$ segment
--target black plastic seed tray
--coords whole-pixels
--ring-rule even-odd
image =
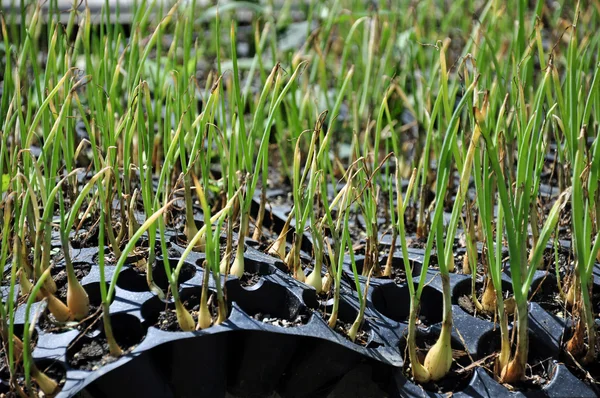
[[[248,247],[245,256],[248,271],[261,276],[256,284],[246,287],[236,278],[223,279],[231,314],[225,323],[197,332],[164,331],[156,327],[159,312],[173,304],[163,302],[143,288],[146,278],[125,267],[120,275],[114,301],[111,305],[111,318],[116,340],[128,342],[134,348],[115,361],[89,369],[72,367],[73,357],[84,344],[104,335],[101,320],[83,330],[46,331],[38,325],[38,339],[33,355],[38,365],[60,367],[66,371],[65,383],[58,396],[67,398],[83,390],[92,397],[139,396],[151,397],[224,396],[228,392],[237,396],[262,396],[276,391],[282,396],[327,396],[329,391],[343,389],[349,375],[360,371],[374,391],[392,396],[440,396],[408,380],[404,369],[404,340],[409,307],[407,283],[396,284],[393,280],[371,278],[363,329],[367,337],[363,344],[353,343],[342,334],[328,327],[326,314],[331,312],[332,300],[321,300],[312,288],[298,282],[286,273],[281,262]],[[492,379],[484,369],[474,366],[467,380],[454,391],[454,396],[596,396],[596,392],[573,375],[564,364],[557,362],[560,340],[568,325],[565,321],[547,312],[535,300],[530,307],[531,348],[548,356],[550,379],[542,389],[513,393]],[[471,360],[476,361],[489,354],[490,342],[497,338],[497,324],[468,315],[458,304],[453,304],[454,325],[453,344],[467,352]],[[423,294],[419,335],[435,337],[439,331],[442,307],[441,281],[435,270],[429,270]],[[199,295],[203,272],[201,265],[204,255],[193,253],[186,261],[180,282],[180,294],[183,299],[194,293]],[[74,261],[91,263],[91,271],[82,281],[93,305],[99,303],[99,273],[96,264],[97,249],[74,249]],[[347,323],[352,323],[358,311],[358,300],[353,281],[350,274],[343,282],[339,318]],[[454,295],[460,294],[470,277],[452,274],[451,282]],[[263,321],[265,314],[284,323],[305,316],[301,325],[284,327]],[[171,243],[170,260],[174,266],[183,248]],[[166,289],[166,281],[158,266],[155,271],[156,282]],[[18,308],[16,316],[16,324],[24,320],[24,308]],[[418,253],[411,253],[411,261],[419,263]],[[107,281],[112,276],[113,268],[107,267]],[[538,273],[535,284],[546,274]],[[365,281],[361,276],[360,281],[363,290]],[[394,261],[402,263],[402,258],[396,257]]]

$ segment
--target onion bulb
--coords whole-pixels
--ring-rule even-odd
[[[85,290],[76,278],[68,278],[67,297],[67,304],[68,308],[75,320],[81,320],[88,316],[89,312],[89,298]]]
[[[291,212],[283,227],[281,232],[274,243],[268,250],[268,254],[279,257],[282,261],[285,257],[286,238],[289,228],[291,220]]]
[[[425,369],[429,372],[430,379],[434,381],[441,379],[449,372],[452,363],[451,335],[448,327],[442,326],[442,331],[437,341],[430,349],[425,358],[424,365]]]
[[[52,294],[47,292],[45,296],[47,300],[47,306],[49,310],[58,322],[66,322],[72,319],[72,315],[70,312],[68,307],[61,301]]]
[[[468,252],[465,252],[463,259],[462,270],[462,271],[464,275],[468,275],[471,274],[471,268],[469,262]]]
[[[429,372],[418,360],[414,362],[411,362],[411,368],[413,377],[416,382],[422,383],[426,383],[430,381],[431,377]]]
[[[178,298],[175,303],[176,314],[179,326],[184,331],[193,331],[195,328],[195,322],[190,314],[183,305]]]
[[[484,311],[488,313],[493,313],[496,308],[496,294],[493,285],[489,279],[484,290],[481,302]]]
[[[306,284],[311,286],[315,289],[317,294],[321,293],[323,290],[323,284],[322,277],[320,273],[320,265],[319,267],[315,266],[315,267],[311,273],[307,276],[305,282]]]
[[[306,281],[306,277],[301,266],[300,267],[299,265],[295,267],[294,276],[295,279],[299,281],[304,283]]]
[[[32,362],[31,367],[31,376],[33,377],[40,388],[46,395],[51,395],[58,389],[58,383],[41,371]]]
[[[513,384],[521,380],[524,374],[525,370],[518,358],[514,358],[508,363],[501,373],[501,378],[500,378],[503,383]]]
[[[230,269],[230,274],[240,278],[243,276],[244,272],[244,258],[243,254],[241,255],[238,253],[235,258],[233,263]]]
[[[206,300],[202,300],[199,310],[198,317],[198,323],[196,329],[198,330],[205,329],[210,327],[212,322],[212,318]]]

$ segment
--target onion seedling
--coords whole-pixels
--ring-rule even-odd
[[[16,280],[16,272],[17,265],[14,258],[11,267],[9,294],[6,299],[6,305],[0,298],[0,333],[7,356],[7,360],[10,374],[14,376],[15,370],[15,359],[20,360],[22,349],[22,344],[20,340],[14,336],[14,295]],[[16,191],[8,193],[3,201],[4,205],[3,218],[4,219],[2,231],[2,245],[0,249],[0,261],[1,269],[4,270],[6,265],[10,235],[10,224],[15,198],[18,198],[18,186]],[[16,233],[13,238],[14,246],[13,252],[17,253],[16,248],[19,237]],[[19,219],[20,211],[19,206],[14,206],[15,220]]]
[[[325,253],[325,239],[323,231],[323,222],[319,222],[317,219],[316,212],[314,211],[309,213],[310,219],[310,228],[313,246],[314,265],[313,269],[306,278],[305,283],[314,288],[317,294],[321,293],[323,290],[323,282],[322,271]]]
[[[184,331],[191,331],[195,329],[195,323],[192,316],[185,308],[179,296],[178,285],[178,278],[185,261],[196,245],[198,241],[203,240],[205,241],[208,228],[215,224],[220,225],[224,219],[229,213],[235,203],[236,197],[240,193],[241,187],[221,210],[216,213],[206,220],[205,224],[199,229],[197,233],[188,243],[188,245],[182,254],[176,266],[175,270],[172,271],[166,260],[164,263],[172,294],[179,326]],[[218,265],[214,263],[215,259],[211,255],[211,261],[208,265],[210,269],[205,268],[205,274],[211,272],[215,273]],[[219,310],[219,315],[218,322],[223,321],[222,317],[225,312],[225,308]],[[218,288],[218,298],[220,301],[219,306],[223,305],[223,297]],[[205,200],[203,190],[201,194],[201,200]],[[210,243],[220,248],[221,247],[213,242]],[[206,215],[210,215],[209,211]]]
[[[30,295],[27,300],[26,307],[24,325],[24,334],[22,343],[17,344],[21,346],[23,357],[23,365],[25,372],[25,384],[31,392],[30,380],[32,376],[44,394],[51,395],[57,391],[58,383],[49,377],[35,365],[32,359],[30,349],[30,340],[31,332],[36,324],[35,319],[31,324],[29,318],[32,305],[50,274],[50,267],[40,276],[32,290]],[[14,338],[18,340],[15,335]]]
[[[598,353],[597,341],[598,336],[591,297],[593,282],[593,272],[596,258],[600,250],[600,230],[598,226],[599,220],[593,216],[598,214],[600,203],[598,196],[598,180],[600,176],[600,149],[599,138],[595,139],[588,160],[586,154],[585,146],[586,136],[584,126],[577,141],[577,149],[572,171],[572,186],[571,215],[573,234],[573,244],[576,262],[577,288],[577,294],[574,298],[575,322],[572,332],[573,336],[567,343],[567,349],[574,358],[580,358],[583,363],[591,363],[596,360]],[[587,348],[584,340],[587,335]],[[595,230],[596,236],[592,238]]]
[[[295,279],[305,283],[305,275],[300,262],[300,251],[305,227],[310,213],[314,212],[314,198],[317,191],[317,184],[320,174],[317,170],[317,161],[316,145],[321,127],[322,118],[317,123],[311,137],[309,149],[304,164],[308,166],[303,169],[302,176],[300,172],[302,160],[300,148],[301,135],[298,139],[295,146],[293,168],[293,182],[294,216],[295,222],[292,248],[284,260]],[[308,191],[304,185],[308,177]]]
[[[81,320],[88,316],[89,312],[89,298],[85,290],[76,276],[70,254],[70,247],[67,236],[69,229],[66,228],[66,221],[63,196],[59,195],[60,213],[60,226],[61,230],[60,235],[61,241],[63,248],[65,265],[67,270],[67,306],[72,317],[76,320]]]
[[[592,363],[598,359],[598,331],[593,309],[592,295],[594,264],[596,260],[600,261],[600,191],[597,186],[600,175],[600,147],[597,126],[599,116],[598,107],[600,103],[600,65],[595,57],[586,54],[597,52],[597,42],[595,43],[596,51],[592,50],[588,51],[590,46],[584,47],[586,56],[582,56],[581,47],[578,43],[577,31],[579,15],[579,3],[578,3],[567,53],[567,75],[564,85],[566,92],[562,97],[562,89],[555,67],[553,75],[557,93],[561,119],[557,118],[564,133],[566,159],[571,165],[571,183],[572,189],[571,214],[572,247],[574,252],[575,270],[571,286],[566,296],[567,304],[572,305],[574,321],[571,332],[572,336],[565,346],[572,358],[585,364]],[[584,77],[585,73],[594,67],[594,74],[588,88]],[[593,143],[588,147],[588,128],[593,130]],[[590,119],[594,110],[595,123]],[[583,93],[588,92],[584,102]]]
[[[492,135],[492,128],[485,117],[478,121],[485,146],[490,168],[482,170],[484,175],[493,170],[503,215],[498,218],[504,222],[497,225],[500,231],[504,231],[508,244],[511,280],[516,308],[517,321],[514,327],[517,335],[516,351],[512,354],[506,326],[501,328],[501,354],[498,361],[498,377],[504,382],[512,384],[524,378],[529,347],[528,312],[528,302],[527,297],[534,274],[542,258],[543,252],[558,221],[558,217],[568,198],[570,191],[563,193],[555,203],[547,217],[539,236],[528,257],[528,236],[530,221],[530,201],[538,191],[540,167],[536,167],[543,159],[541,148],[543,148],[542,135],[533,132],[540,128],[541,102],[544,84],[541,85],[536,96],[537,111],[517,137],[519,148],[517,163],[516,181],[511,181],[504,171],[500,159],[499,153],[502,149],[497,135]],[[502,299],[500,275],[502,263],[496,261],[491,254],[488,258],[497,299],[496,304],[500,315],[504,310],[504,303]],[[486,205],[487,210],[482,211],[483,221],[489,253],[496,253],[492,246],[493,238],[491,234],[491,200]],[[517,187],[513,193],[512,186]],[[548,72],[543,81],[547,80]]]
[[[254,194],[263,165],[266,164],[268,157],[268,149],[271,127],[277,114],[278,108],[304,67],[304,63],[299,64],[290,78],[279,94],[278,94],[281,83],[281,74],[277,74],[275,82],[274,95],[275,99],[271,105],[268,118],[262,135],[258,149],[255,166],[246,185],[246,189],[242,200],[240,200],[240,215],[241,219],[240,228],[238,235],[238,246],[233,265],[231,266],[230,273],[238,277],[242,276],[244,272],[244,259],[243,254],[244,246],[244,242],[249,223],[249,214],[251,207]],[[276,66],[267,80],[269,87],[279,68]],[[259,127],[253,124],[248,140],[253,139],[255,129]],[[250,152],[250,158],[246,157],[245,162],[251,162],[252,152]],[[249,141],[247,147],[252,147],[253,142]],[[266,94],[263,89],[263,94]]]
[[[186,143],[184,134],[179,134],[179,152],[182,175],[184,186],[184,195],[186,223],[184,233],[189,243],[197,234],[198,230],[193,216],[192,181],[193,165],[197,155],[200,153],[200,147],[204,142],[205,132],[209,129],[208,124],[213,123],[214,117],[218,102],[220,80],[213,86],[204,111],[196,120],[193,125],[196,129],[196,133],[190,153],[189,158],[186,155]],[[196,244],[196,250],[204,250],[204,242],[202,238]],[[183,119],[179,122],[181,127]]]
[[[263,123],[265,104],[274,82],[275,84],[273,96],[277,95],[281,83],[279,71],[279,64],[275,65],[264,84],[250,130],[247,136],[245,131],[243,103],[241,99],[236,47],[236,32],[235,25],[232,21],[230,33],[233,68],[233,79],[235,95],[235,101],[239,116],[239,125],[231,125],[239,128],[238,132],[232,134],[230,152],[235,148],[240,158],[237,163],[241,168],[241,176],[245,177],[250,173],[253,182],[239,181],[239,187],[245,184],[246,191],[243,197],[240,193],[239,208],[240,224],[238,234],[238,243],[233,263],[229,269],[229,252],[226,253],[221,269],[223,273],[229,272],[239,278],[243,275],[245,267],[244,261],[245,239],[248,234],[250,210],[259,174],[262,174],[263,192],[259,211],[258,220],[262,219],[265,208],[265,195],[267,170],[268,166],[267,152],[268,137],[270,133],[270,125],[273,121],[275,112],[282,100],[296,74],[290,80],[279,97],[271,105],[268,121],[263,134],[256,159],[254,159],[255,135]],[[232,195],[234,169],[230,169],[229,174],[229,186],[228,194]],[[261,221],[255,225],[255,235],[260,235]],[[252,161],[256,161],[254,169],[252,165]],[[232,145],[237,142],[237,149]],[[267,138],[267,145],[263,139]],[[231,217],[229,223],[233,222]]]
[[[206,259],[204,263],[204,272],[198,319],[197,329],[204,329],[210,327],[213,322],[207,302],[208,300],[208,284],[211,273],[216,285],[217,294],[218,312],[215,324],[221,324],[227,317],[227,309],[221,284],[219,271],[220,243],[220,236],[221,226],[224,218],[219,218],[214,232],[211,220],[211,213],[202,187],[199,187],[198,194],[203,210],[205,220],[207,220],[206,231]]]
[[[395,157],[396,171],[396,182],[394,185],[390,179],[388,192],[389,198],[390,213],[391,219],[391,224],[393,229],[392,234],[393,234],[391,242],[390,249],[383,274],[383,276],[390,277],[392,274],[392,263],[394,251],[400,231],[402,231],[405,235],[404,222],[404,218],[409,200],[412,193],[417,175],[417,169],[415,168],[412,173],[404,196],[407,200],[402,200],[402,205],[398,209],[398,215],[394,209],[394,196],[392,193],[392,189],[396,189],[396,198],[400,193],[401,186],[397,184],[400,183],[400,172],[399,165],[400,159]]]
[[[370,281],[373,272],[372,268],[367,276],[364,291],[361,290],[354,254],[350,239],[346,236],[346,241],[348,242],[351,264],[353,272],[353,277],[355,284],[358,298],[359,310],[355,319],[348,331],[348,337],[354,342],[361,327],[364,319],[364,315],[366,307],[366,299],[368,292]],[[349,234],[348,217],[344,217],[344,235]]]
[[[368,292],[370,280],[374,269],[372,268],[368,271],[364,292],[361,289],[358,272],[355,259],[354,250],[349,235],[350,232],[348,223],[349,213],[347,210],[344,215],[344,223],[342,241],[342,245],[346,242],[350,254],[350,258],[356,290],[358,298],[359,310],[355,320],[348,331],[348,337],[354,342],[364,319],[364,314],[366,306],[366,299]],[[337,278],[338,274],[336,272],[336,290],[339,289],[338,284],[339,282]],[[341,254],[345,250],[345,246],[342,247]],[[338,301],[339,299],[339,291],[338,293]]]
[[[102,312],[105,336],[108,343],[110,354],[115,357],[122,355],[123,351],[115,340],[111,325],[110,314],[110,304],[115,293],[116,285],[120,272],[126,261],[128,256],[136,246],[139,239],[163,214],[170,206],[171,206],[173,199],[147,218],[124,248],[115,266],[114,273],[108,289],[106,289],[105,277],[104,244],[104,225],[106,221],[104,217],[100,216],[100,225],[98,246],[100,251],[98,256],[100,276],[100,285]]]
[[[369,166],[363,157],[362,159],[363,166],[357,172],[358,189],[359,193],[357,194],[356,201],[361,210],[364,218],[366,234],[365,254],[362,272],[364,277],[372,273],[378,277],[381,273],[379,259],[379,247],[378,224],[377,210],[379,207],[379,199],[380,195],[378,187],[373,180],[382,165],[373,170],[369,170]],[[355,156],[359,157],[358,148]]]
[[[400,237],[405,269],[411,301],[410,306],[408,333],[407,337],[408,351],[412,374],[415,380],[422,383],[439,380],[447,374],[452,364],[451,336],[452,322],[452,311],[449,272],[444,255],[445,239],[453,239],[453,236],[444,237],[443,217],[444,199],[450,176],[452,149],[456,139],[456,132],[458,128],[458,120],[462,109],[476,86],[478,78],[468,87],[456,108],[448,125],[438,161],[436,188],[437,187],[435,207],[432,223],[432,229],[429,233],[418,285],[416,289],[413,283],[412,270],[408,258],[408,248],[405,235],[404,222],[404,212],[405,208],[399,187],[401,182],[397,180],[397,191],[398,232]],[[417,355],[416,346],[416,325],[417,313],[430,259],[434,238],[437,242],[438,254],[438,264],[441,276],[443,293],[443,316],[441,332],[437,341],[430,349],[426,356],[423,365]]]
[[[26,308],[24,337],[23,341],[14,334],[14,290],[16,283],[17,268],[20,268],[21,262],[18,246],[21,238],[15,234],[13,238],[14,244],[13,254],[14,252],[13,262],[11,266],[10,283],[7,305],[0,299],[0,336],[6,349],[7,359],[12,384],[15,378],[17,368],[23,361],[27,385],[29,385],[30,373],[45,394],[52,394],[57,388],[56,382],[39,370],[31,360],[29,347],[30,341],[27,321],[32,303],[40,296],[40,291],[45,284],[50,272],[50,268],[46,269],[31,289]],[[4,206],[2,236],[2,249],[0,253],[0,264],[2,270],[6,264],[11,215],[15,197],[18,197],[19,187],[16,192],[9,193],[3,201]],[[19,220],[21,212],[17,206],[15,212],[15,219]]]
[[[349,245],[349,235],[348,222],[350,206],[352,198],[352,191],[351,187],[352,181],[355,176],[351,174],[348,178],[342,194],[337,220],[334,223],[328,203],[325,201],[326,218],[331,230],[333,237],[333,251],[330,251],[331,265],[330,272],[335,283],[334,288],[333,307],[328,322],[329,327],[333,329],[336,324],[338,319],[339,303],[341,287],[341,279],[343,271],[344,253],[347,246],[350,246],[349,250],[352,251],[351,242]],[[353,172],[352,167],[348,172]]]

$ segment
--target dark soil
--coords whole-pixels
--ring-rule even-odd
[[[574,259],[574,254],[570,250],[563,248],[558,248],[558,258],[559,272],[561,277],[572,273],[574,265],[572,263]],[[547,270],[552,273],[555,273],[556,263],[555,250],[550,248],[546,248],[543,253],[542,263],[539,269],[543,270]]]
[[[406,273],[403,269],[397,268],[392,266],[392,274],[389,276],[382,276],[379,278],[385,279],[389,279],[393,280],[395,284],[400,285],[404,283],[406,283]]]
[[[546,386],[549,383],[553,376],[553,357],[544,357],[539,355],[532,360],[528,361],[529,366],[527,367],[525,380],[523,380],[513,385],[503,384],[510,390],[517,390],[522,392],[539,390]]]
[[[244,256],[244,272],[242,276],[239,280],[240,285],[244,287],[249,287],[254,285],[259,282],[262,276],[270,274],[273,272],[266,264],[257,261],[250,257]],[[233,251],[229,260],[229,268],[231,269],[236,257],[237,246],[234,246],[232,250]],[[223,243],[221,247],[221,259],[225,258],[225,247]],[[246,242],[246,249],[247,251],[248,242]],[[202,268],[204,268],[204,264],[201,264]],[[201,265],[199,261],[197,265]],[[231,274],[228,278],[232,278]]]
[[[94,226],[90,231],[84,230],[79,230],[78,234],[71,239],[70,242],[72,247],[78,249],[83,248],[94,247],[98,247],[98,228]]]
[[[383,255],[380,259],[380,275],[373,275],[374,278],[388,280],[393,280],[397,284],[402,284],[406,283],[406,273],[403,258],[397,255],[393,255],[391,266],[391,276],[383,276],[386,266],[388,260],[389,252]],[[421,266],[418,262],[409,260],[413,276],[417,276],[420,272]],[[363,275],[363,261],[357,262],[357,271],[359,275]]]
[[[66,302],[68,283],[67,272],[66,268],[54,268],[51,270],[51,274],[57,287],[57,291],[55,295],[62,300]],[[91,268],[91,264],[83,263],[73,263],[74,272],[78,280],[80,281],[90,272]]]
[[[587,384],[600,396],[600,360],[597,356],[596,360],[589,363],[582,363],[581,358],[574,358],[566,349],[566,345],[568,341],[572,336],[571,328],[567,328],[563,337],[563,346],[559,357],[562,362],[564,362],[571,372]],[[587,335],[584,338],[584,345],[586,349],[589,345]],[[600,341],[600,333],[597,328],[596,342]]]
[[[418,212],[417,207],[413,204],[409,204],[405,210],[405,214],[404,221],[406,234],[415,234],[417,230],[417,216]]]
[[[464,311],[473,316],[483,320],[496,323],[498,321],[497,316],[495,310],[493,313],[489,313],[482,311],[478,311],[478,310],[473,302],[471,294],[467,293],[468,294],[462,294],[457,298],[457,303]],[[475,285],[477,296],[480,301],[483,294],[484,289],[484,285],[483,281],[477,281]],[[512,296],[512,292],[503,287],[503,297],[505,300],[511,296]],[[471,282],[469,280],[469,285]]]
[[[40,318],[37,325],[45,332],[61,333],[71,328],[75,328],[79,330],[86,330],[97,321],[100,313],[101,302],[100,285],[98,282],[87,284],[82,286],[87,293],[89,300],[89,312],[87,317],[80,321],[72,320],[66,324],[58,322],[47,309]],[[66,303],[66,295],[67,291],[66,286],[59,291],[57,290],[56,296],[64,303]]]
[[[158,320],[155,326],[164,331],[181,331],[178,324],[176,313],[173,309],[168,311],[164,311],[160,313]],[[197,315],[195,319],[197,322]]]
[[[94,370],[102,366],[117,360],[117,358],[108,355],[109,349],[107,341],[105,337],[97,338],[92,340],[83,346],[80,351],[73,356],[69,363],[72,367],[84,370]]]
[[[407,246],[411,248],[424,249],[426,248],[426,239],[419,238],[418,236],[414,235],[414,236],[406,238],[407,242]]]
[[[169,305],[169,308],[161,311],[154,326],[164,331],[181,331],[177,319],[176,312],[173,305]],[[195,322],[197,323],[200,299],[200,294],[190,294],[183,302],[184,307],[190,312]],[[212,316],[213,322],[217,319],[218,313],[218,309],[216,295],[212,294],[211,295],[208,300],[208,305]]]
[[[454,257],[455,273],[457,274],[466,275],[463,271],[466,252],[466,250],[461,250],[460,252],[454,251]],[[477,259],[477,271],[480,271],[484,269],[484,266],[482,262],[481,254],[478,252]],[[467,276],[471,276],[471,274],[467,274]]]
[[[55,395],[59,392],[66,381],[66,372],[62,365],[57,362],[52,362],[44,366],[44,364],[38,364],[38,368],[44,372],[47,376],[58,382],[59,386],[55,394]],[[38,396],[42,396],[40,392],[38,392]]]
[[[53,268],[51,272],[57,288],[55,295],[61,301],[66,304],[68,285],[67,269],[63,267],[64,268]],[[56,321],[53,315],[49,311],[45,311],[43,315],[39,317],[38,326],[46,332],[59,332],[64,329],[64,325]],[[79,263],[75,262],[73,265],[74,271],[77,278],[80,282],[91,271],[91,264],[85,263]],[[90,302],[90,315],[95,313],[97,309],[97,305],[95,305]],[[85,325],[81,324],[78,326],[87,326],[88,322]]]
[[[254,285],[260,281],[261,277],[260,275],[256,273],[244,272],[243,276],[240,279],[240,285],[244,287],[249,287]]]
[[[391,274],[389,277],[381,277],[384,278],[388,279],[387,278],[391,279],[397,284],[402,284],[406,282],[406,274],[404,270],[398,268],[392,267]]]
[[[305,277],[309,275],[312,272],[313,268],[313,264],[309,262],[308,258],[302,253],[301,252],[300,259],[300,266],[302,269],[303,274],[304,272]],[[278,267],[280,270],[286,273],[292,277],[294,277],[294,274],[291,268],[290,268],[284,263],[282,263],[283,267]],[[326,269],[325,265],[323,263],[322,270]]]
[[[90,309],[88,317],[81,321],[71,321],[67,328],[64,323],[59,323],[49,311],[47,311],[39,318],[38,325],[39,328],[46,333],[61,333],[73,328],[80,330],[86,330],[93,324],[98,321],[100,315],[99,306],[90,305]]]
[[[560,318],[567,319],[570,315],[571,308],[567,308],[567,304],[563,299],[558,291],[556,278],[554,274],[548,274],[540,281],[532,286],[533,294],[530,301],[536,302],[543,308],[550,313]],[[565,280],[561,280],[563,289],[565,289]]]
[[[532,285],[533,295],[530,300],[536,302],[547,311],[560,318],[567,319],[572,317],[571,309],[563,299],[558,291],[557,286],[556,278],[554,274],[547,274],[542,280]],[[591,297],[592,311],[597,315],[600,311],[600,286],[594,285],[592,289]],[[568,287],[564,278],[561,281],[563,290],[565,294]]]
[[[274,242],[278,237],[279,234],[274,231],[274,222],[272,213],[269,211],[269,207],[267,204],[265,211],[264,219],[263,220],[263,224],[269,223],[269,229],[263,225],[260,237],[258,241],[250,239],[246,240],[246,244],[251,244],[255,249],[266,253],[268,249]],[[253,223],[256,221],[251,219],[251,224],[249,230],[248,238],[250,238],[254,235],[254,232],[256,227]]]
[[[98,336],[83,345],[79,351],[75,353],[72,357],[68,358],[68,362],[70,366],[76,369],[92,371],[97,369],[105,365],[113,362],[119,359],[110,355],[109,348],[106,338],[103,336]],[[126,353],[132,350],[136,346],[125,346],[119,341],[120,348]]]
[[[538,339],[531,333],[529,335],[529,348],[527,365],[525,373],[525,379],[513,385],[503,384],[510,390],[517,390],[521,392],[534,391],[538,391],[544,387],[552,379],[554,370],[553,357]],[[482,359],[488,357],[488,361],[482,367],[493,377],[498,381],[497,377],[493,373],[495,357],[489,354],[499,353],[501,344],[499,331],[495,331],[483,337],[479,347],[486,347],[480,350],[479,355]],[[513,355],[515,348],[513,346]]]
[[[94,370],[119,359],[110,355],[109,348],[104,332],[103,326],[99,322],[97,328],[101,332],[93,337],[81,333],[71,344],[67,349],[67,354],[66,359],[68,364],[75,369],[87,370],[89,371]],[[135,317],[127,314],[122,313],[111,316],[111,322],[114,338],[125,355],[133,350],[146,336],[146,331]]]
[[[352,342],[348,335],[348,333],[352,326],[352,322],[346,322],[342,320],[338,317],[334,330],[348,340]],[[364,324],[359,330],[356,335],[355,341],[353,343],[366,347],[368,347],[371,335],[368,331],[364,330]],[[327,313],[320,308],[319,311],[324,320],[328,321],[330,314]]]

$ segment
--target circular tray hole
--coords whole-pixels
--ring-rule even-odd
[[[165,331],[181,331],[178,324],[175,311],[175,306],[173,302],[164,303],[156,295],[142,304],[141,312],[144,322],[148,326],[154,326]],[[201,286],[184,288],[179,292],[180,298],[184,306],[192,316],[197,323],[197,313],[199,306],[201,295]],[[217,303],[216,292],[209,288],[209,307],[214,319],[217,314]],[[228,297],[226,297],[227,313],[231,314],[231,305]]]
[[[103,322],[99,322],[97,327],[100,332],[93,337],[86,335],[79,335],[69,347],[67,350],[67,361],[70,366],[75,369],[86,370],[94,370],[119,359],[110,355],[107,341],[104,332]],[[121,313],[110,315],[113,334],[117,343],[125,354],[130,351],[142,341],[146,334],[146,330],[142,325],[139,319],[132,315]]]
[[[136,292],[145,292],[149,290],[146,278],[146,270],[133,267],[127,267],[121,272],[117,281],[117,286],[125,290]],[[169,285],[163,261],[162,259],[157,259],[153,268],[153,279],[157,286],[164,290],[168,290]],[[196,268],[192,264],[185,262],[182,266],[178,281],[178,286],[187,281],[193,278],[196,273]],[[174,258],[169,258],[169,263],[172,271],[174,271],[179,260]]]
[[[58,386],[54,393],[54,395],[58,394],[64,385],[66,381],[66,377],[67,371],[62,363],[54,360],[46,359],[36,360],[35,363],[37,368],[41,371],[45,373],[45,375],[57,382]],[[37,396],[43,396],[41,391],[38,391]]]
[[[491,322],[498,321],[495,317],[495,313],[489,313],[478,311],[472,300],[472,280],[470,279],[465,279],[457,283],[453,290],[452,297],[452,303],[461,307],[468,314],[483,320]],[[513,291],[511,283],[502,279],[502,290],[504,299],[505,299],[511,296]],[[483,281],[476,281],[475,288],[479,300],[481,301],[484,286],[483,285]]]
[[[335,327],[334,328],[335,332],[339,334],[351,342],[348,333],[358,314],[358,310],[344,300],[340,298],[338,309],[338,315]],[[373,340],[374,334],[369,324],[363,318],[363,322],[359,329],[354,342],[352,343],[369,348],[376,348],[381,345]],[[331,300],[325,305],[319,305],[317,310],[321,317],[327,322],[329,321],[333,308],[333,300]]]
[[[77,249],[96,247],[98,246],[98,228],[94,228],[93,230],[89,231],[83,228],[78,231],[76,235],[71,234],[70,239],[70,244],[72,248]]]
[[[542,340],[536,337],[533,333],[529,332],[529,349],[526,370],[526,379],[510,387],[522,392],[531,391],[538,391],[548,384],[554,376],[554,369],[555,367],[552,353],[544,345]],[[484,358],[494,353],[500,352],[501,344],[501,337],[500,330],[496,329],[484,334],[477,345],[477,358]],[[481,366],[489,373],[491,377],[496,377],[491,371],[494,367],[493,358],[490,362]],[[515,347],[512,347],[513,355]]]
[[[101,299],[100,282],[93,282],[82,285],[88,296],[90,306],[88,318],[85,319],[75,326],[81,330],[85,329],[92,323],[96,322],[97,317],[93,316],[101,305]],[[74,326],[65,327],[65,325],[57,322],[52,314],[47,309],[39,320],[38,326],[46,332],[61,333],[66,331]],[[66,289],[63,297],[58,297],[62,302],[66,304]],[[105,281],[106,291],[108,292],[110,284]],[[111,301],[111,304],[114,300],[114,294]]]
[[[566,304],[561,297],[558,291],[558,288],[556,276],[552,274],[546,274],[541,278],[533,281],[531,288],[532,294],[530,300],[537,303],[548,312],[561,318],[567,318],[570,314],[570,309],[567,309]],[[563,286],[564,289],[567,286]]]
[[[470,382],[473,377],[473,368],[469,371],[463,371],[464,368],[470,365],[472,361],[461,341],[452,337],[451,340],[451,346],[453,353],[453,362],[449,372],[445,377],[440,380],[423,384],[419,384],[424,389],[430,392],[442,394],[453,394],[461,391],[468,387]],[[416,342],[417,346],[417,353],[422,363],[430,347],[434,345],[438,339],[440,330],[426,334],[417,330]],[[399,347],[404,360],[403,372],[408,379],[414,382],[409,366],[410,362],[408,356],[406,335],[401,340]]]
[[[101,290],[101,286],[100,282],[93,282],[83,285],[83,287],[87,292],[90,303],[90,306],[94,306],[97,307],[101,305],[102,301]],[[106,292],[108,292],[110,286],[110,282],[105,282]],[[114,294],[110,302],[111,304],[114,300]]]
[[[282,286],[268,281],[266,281],[255,289],[246,289],[239,287],[233,287],[228,288],[228,297],[232,302],[236,302],[239,306],[246,314],[255,319],[275,326],[288,327],[300,326],[308,323],[311,317],[311,313],[301,300]]]
[[[68,279],[67,276],[67,271],[66,267],[56,268],[51,269],[51,274],[53,278],[57,288],[56,296],[62,299],[66,299]],[[75,274],[77,278],[80,282],[84,277],[88,275],[91,269],[91,264],[87,263],[77,262],[73,262],[73,267]]]
[[[272,275],[275,271],[271,265],[265,262],[260,261],[254,258],[244,257],[244,273],[240,279],[240,284],[245,287],[255,286],[261,279],[263,276]]]
[[[596,393],[600,395],[600,361],[596,360],[589,363],[582,363],[581,357],[575,359],[572,354],[567,352],[566,345],[573,335],[572,326],[566,327],[566,329],[562,337],[563,346],[562,347],[559,358],[568,368],[573,374],[592,388]],[[584,332],[584,348],[587,349],[589,343],[587,336],[587,332]],[[596,336],[597,342],[600,338],[600,333],[598,333],[598,322],[596,322]],[[581,352],[581,356],[585,355],[586,351]]]
[[[392,268],[390,277],[379,275],[372,278],[377,279],[393,280],[397,284],[402,284],[406,283],[406,274],[404,264],[404,260],[401,256],[395,255],[392,258]],[[418,275],[421,271],[422,263],[418,261],[409,258],[409,262],[413,275]],[[364,258],[356,260],[356,265],[358,275],[363,275]],[[380,259],[379,263],[381,267],[382,274],[387,263],[388,258],[387,255]]]
[[[408,286],[400,286],[390,283],[378,286],[373,289],[372,300],[375,309],[387,317],[397,322],[406,322],[408,318],[410,310],[410,295]],[[441,322],[443,317],[442,308],[443,297],[442,293],[429,286],[424,286],[421,297],[419,315],[419,320],[422,325],[429,326]]]

